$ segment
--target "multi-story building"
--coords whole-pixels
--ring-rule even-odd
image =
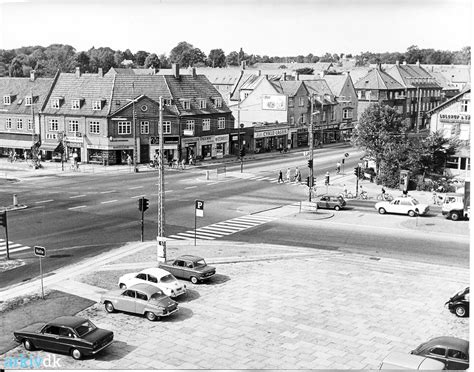
[[[471,108],[471,89],[467,86],[464,91],[433,109],[427,112],[429,129],[431,133],[436,132],[442,133],[444,138],[456,138],[460,141],[460,146],[454,156],[447,160],[446,167],[449,172],[454,175],[459,175],[470,179],[470,154],[471,122],[470,118]]]
[[[14,152],[19,156],[24,156],[25,151],[29,157],[33,144],[40,144],[42,138],[40,134],[40,112],[44,107],[56,78],[36,78],[34,71],[31,71],[29,78],[11,77],[6,77],[0,78],[0,155],[7,155]]]

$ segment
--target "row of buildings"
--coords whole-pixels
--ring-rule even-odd
[[[261,152],[308,146],[308,132],[313,127],[314,144],[348,140],[362,112],[374,101],[395,107],[408,118],[414,131],[428,131],[429,114],[445,101],[459,93],[459,87],[451,84],[449,92],[435,75],[419,64],[414,65],[398,64],[383,67],[379,65],[367,70],[336,71],[331,63],[319,64],[312,75],[303,75],[292,69],[247,69],[244,65],[239,68],[194,68],[183,72],[177,64],[168,70],[126,69],[112,68],[107,73],[85,74],[78,69],[73,73],[57,73],[54,78],[36,78],[33,70],[29,78],[0,78],[0,153],[5,155],[13,151],[20,155],[38,146],[45,159],[53,158],[60,142],[64,146],[67,158],[77,153],[80,161],[92,163],[121,164],[130,156],[142,163],[152,160],[158,149],[159,98],[163,99],[164,154],[166,159],[215,158],[238,154],[241,146],[248,152]]]

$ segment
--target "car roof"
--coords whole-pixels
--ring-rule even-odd
[[[193,261],[197,261],[203,259],[202,257],[193,255],[182,255],[178,257],[175,259],[180,259]]]
[[[158,292],[159,290],[158,288],[152,285],[145,283],[140,283],[129,287],[128,289],[133,290],[137,290],[144,293],[149,296],[153,295],[153,294]]]
[[[444,346],[450,348],[455,348],[468,354],[469,348],[469,342],[465,340],[459,338],[447,336],[440,336],[442,337],[438,337],[431,339],[423,344],[423,348],[424,348],[437,345]]]
[[[142,273],[149,274],[158,277],[162,277],[170,274],[169,272],[163,269],[159,268],[148,268],[141,271],[139,272]]]
[[[396,352],[392,352],[385,357],[383,361],[384,369],[410,369],[414,370],[419,369],[425,369],[438,370],[444,368],[444,363],[439,361],[422,356],[414,355],[394,351]]]
[[[62,326],[75,327],[87,321],[87,319],[85,318],[80,317],[76,316],[62,316],[56,318],[47,324],[51,325]]]

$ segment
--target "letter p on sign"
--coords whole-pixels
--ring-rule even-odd
[[[198,200],[196,200],[195,203],[196,216],[200,217],[204,217],[204,201]]]

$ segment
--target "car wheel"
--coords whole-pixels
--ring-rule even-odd
[[[451,220],[455,221],[459,220],[460,216],[459,216],[458,212],[452,212],[450,216]]]
[[[465,317],[467,312],[466,311],[466,307],[462,305],[457,305],[459,306],[456,306],[454,310],[455,310],[455,314],[459,317]]]
[[[30,340],[26,339],[23,342],[25,349],[29,351],[33,351],[35,349],[33,344]]]
[[[408,216],[413,217],[416,215],[415,211],[411,210],[408,211]]]
[[[337,211],[338,211],[342,208],[338,205],[337,205],[333,208]]]
[[[198,279],[196,277],[192,276],[190,279],[193,284],[197,284],[198,283]]]
[[[150,321],[154,321],[159,319],[159,317],[157,317],[153,312],[149,312],[149,311],[145,313],[146,318]]]
[[[127,286],[124,284],[122,283],[119,285],[120,289],[124,289],[123,290],[127,289]]]
[[[105,309],[108,313],[112,313],[116,310],[115,309],[112,303],[108,301],[104,304]]]
[[[79,350],[75,348],[74,347],[71,351],[71,356],[76,360],[78,360],[82,358],[82,352]]]
[[[386,212],[386,210],[382,207],[378,209],[379,214],[385,214]]]

